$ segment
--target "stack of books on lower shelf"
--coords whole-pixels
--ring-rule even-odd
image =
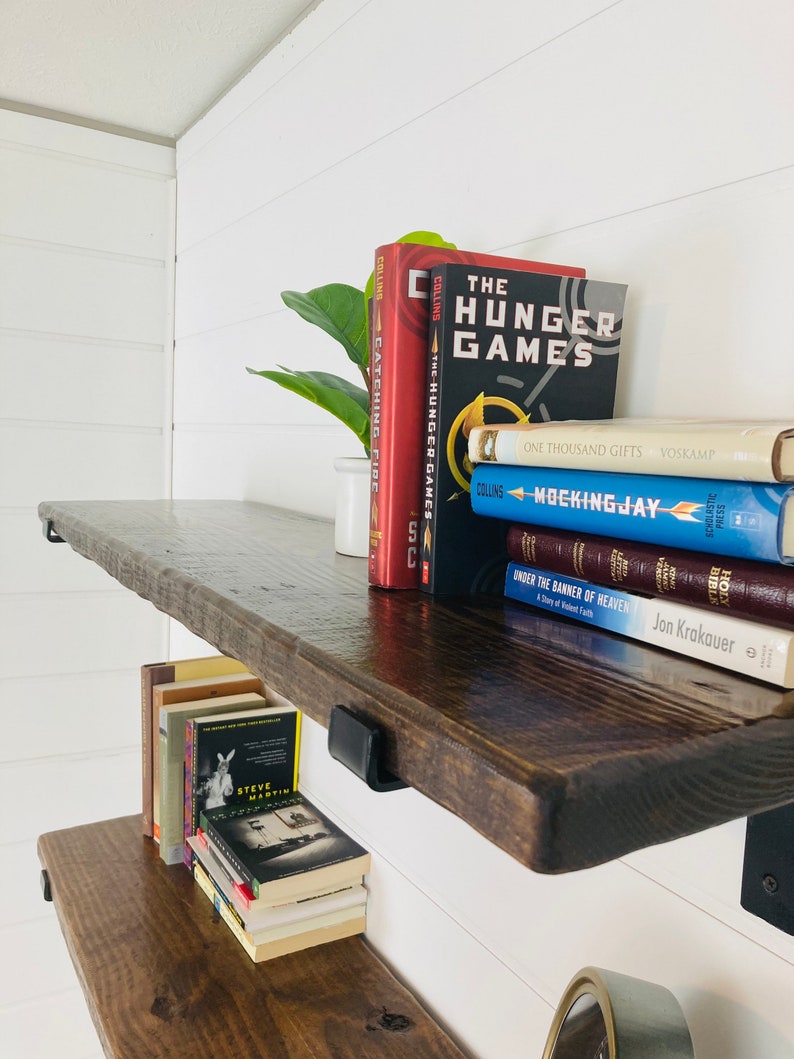
[[[364,932],[367,894],[363,879],[370,866],[370,854],[328,819],[298,791],[302,712],[232,658],[214,656],[141,666],[143,771],[143,833],[159,844],[160,857],[166,864],[186,866],[250,958],[257,962]]]
[[[717,420],[642,420],[620,419],[474,427],[469,438],[472,506],[477,515],[507,520],[505,594],[512,599],[786,688],[794,687],[794,428],[784,423]]]
[[[365,932],[367,893],[364,877],[370,868],[370,854],[297,791],[290,796],[246,805],[221,806],[202,811],[197,832],[187,840],[194,855],[192,867],[196,881],[252,961],[259,962]]]

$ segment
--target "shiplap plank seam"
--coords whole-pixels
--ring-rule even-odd
[[[151,353],[162,354],[170,351],[164,343],[149,343],[131,340],[80,335],[67,332],[54,332],[29,329],[12,328],[0,325],[0,335],[15,338],[97,346],[133,352]]]
[[[116,162],[111,162],[89,156],[81,156],[53,148],[39,147],[33,147],[20,142],[5,139],[0,141],[0,150],[40,157],[54,158],[72,163],[79,166],[121,173],[140,179],[153,180],[160,182],[174,180],[174,175],[170,173],[164,173],[148,169]]]

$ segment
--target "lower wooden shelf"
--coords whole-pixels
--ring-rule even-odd
[[[48,875],[57,914],[106,1056],[128,1059],[201,1055],[221,1059],[360,1059],[371,1055],[387,1059],[461,1059],[464,1055],[360,938],[347,939],[255,965],[248,958],[184,867],[164,865],[153,842],[142,837],[139,815],[48,833],[38,839],[39,858]]]

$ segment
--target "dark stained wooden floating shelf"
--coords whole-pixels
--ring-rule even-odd
[[[464,1054],[359,938],[351,938],[258,964],[251,962],[184,867],[164,865],[153,842],[142,837],[140,815],[48,833],[39,839],[39,856],[51,880],[53,899],[70,954],[77,969],[105,1055],[119,1059],[178,1059],[196,1056],[248,1059],[358,1059],[376,1055],[385,1059],[463,1059]]]
[[[240,659],[273,688],[327,727],[332,706],[339,703],[382,728],[386,769],[460,817],[523,864],[547,874],[582,869],[638,849],[794,801],[794,694],[495,598],[432,598],[414,591],[389,592],[367,587],[366,561],[336,554],[329,522],[253,503],[228,501],[43,502],[38,513],[72,547],[224,653]]]

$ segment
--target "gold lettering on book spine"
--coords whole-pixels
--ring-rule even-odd
[[[714,565],[709,571],[708,580],[708,602],[714,607],[730,607],[730,595],[732,571]]]

